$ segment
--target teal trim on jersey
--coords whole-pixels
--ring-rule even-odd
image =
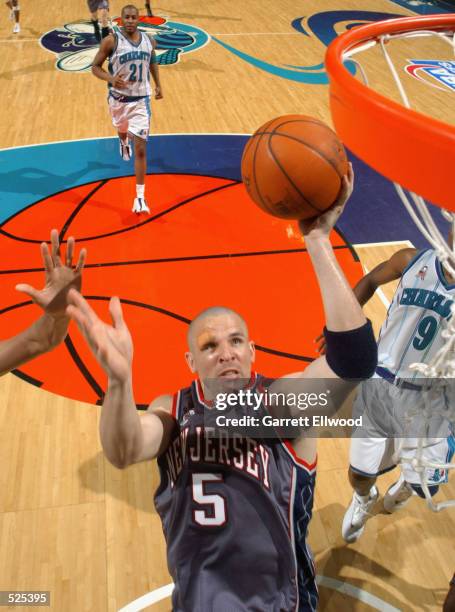
[[[414,257],[407,265],[402,272],[401,275],[402,277],[419,259],[419,258],[429,251],[433,250],[431,249],[426,249],[418,252]]]
[[[138,31],[140,35],[140,39],[138,43],[137,44],[132,41],[122,32],[121,28],[119,28],[119,32],[126,41],[134,47],[138,48],[141,44],[143,39],[143,35],[142,31],[138,29],[137,31]]]
[[[446,278],[441,262],[436,258],[435,262],[437,274],[442,284],[446,290],[451,291],[455,290],[455,284],[449,284]]]

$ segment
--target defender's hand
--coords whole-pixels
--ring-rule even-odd
[[[50,253],[47,244],[43,242],[40,247],[45,271],[45,285],[43,289],[38,290],[27,284],[17,284],[15,289],[26,294],[49,315],[56,319],[66,317],[67,296],[70,288],[81,289],[81,274],[84,266],[86,255],[86,249],[81,249],[76,266],[73,268],[73,259],[75,247],[75,241],[73,237],[68,238],[64,265],[60,257],[60,248],[58,230],[52,229],[50,237],[51,247]]]

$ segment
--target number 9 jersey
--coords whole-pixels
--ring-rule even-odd
[[[455,285],[449,284],[434,250],[427,250],[418,254],[404,271],[380,332],[378,347],[379,366],[388,370],[397,378],[412,379],[420,375],[408,368],[411,364],[417,362],[429,363],[445,342],[442,333],[446,328],[452,315],[451,310],[455,295]]]
[[[114,49],[109,58],[108,70],[111,75],[120,77],[127,82],[127,87],[121,89],[116,89],[109,83],[109,91],[120,96],[134,97],[136,98],[150,96],[151,92],[150,79],[150,65],[153,60],[153,45],[149,36],[139,30],[140,38],[139,42],[136,44],[131,41],[124,35],[120,29],[114,33],[115,44]]]

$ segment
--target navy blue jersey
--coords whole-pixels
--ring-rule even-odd
[[[204,399],[200,382],[196,380],[191,386],[180,391],[174,396],[173,415],[176,420],[175,432],[168,448],[158,459],[161,481],[155,495],[155,505],[160,515],[167,544],[168,567],[174,581],[173,612],[266,612],[315,611],[318,599],[312,555],[306,543],[308,524],[311,518],[315,480],[315,468],[298,459],[290,443],[275,439],[228,437],[214,437],[204,426],[204,412],[212,409]],[[253,390],[268,383],[261,375],[253,375],[251,383]]]

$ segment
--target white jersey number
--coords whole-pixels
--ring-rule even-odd
[[[193,516],[194,520],[198,525],[205,526],[221,526],[225,524],[227,519],[226,499],[222,495],[216,494],[207,494],[204,490],[204,485],[208,483],[219,482],[223,482],[223,478],[221,474],[205,473],[194,473],[192,476],[192,490],[193,500],[199,504],[207,507],[203,510],[193,510]]]

